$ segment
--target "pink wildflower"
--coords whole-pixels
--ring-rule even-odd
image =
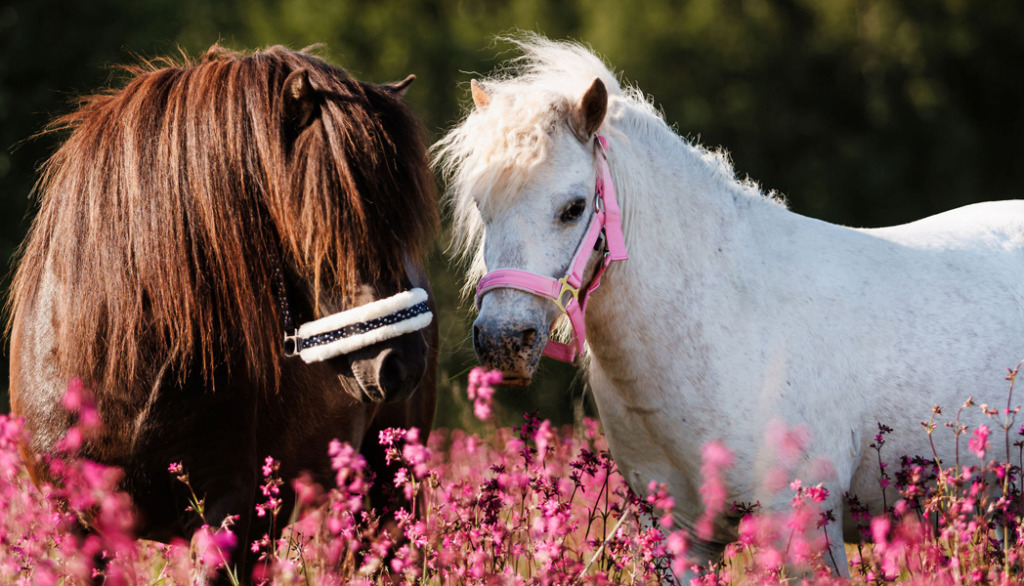
[[[494,391],[493,386],[501,383],[502,377],[501,371],[497,370],[488,371],[480,367],[476,367],[469,374],[467,390],[467,395],[474,403],[474,413],[479,420],[484,421],[490,418]]]
[[[366,465],[365,460],[361,454],[357,453],[351,445],[334,439],[330,442],[329,446],[328,453],[331,458],[331,464],[332,468],[336,473],[336,483],[339,488],[347,486],[351,482],[353,482]]]
[[[76,454],[82,447],[84,440],[81,430],[77,427],[71,427],[66,433],[57,443],[55,447],[56,451],[71,454]]]
[[[238,542],[233,532],[223,527],[213,531],[208,525],[204,525],[193,535],[193,547],[198,558],[204,566],[212,570],[218,569],[227,564],[230,558],[230,552]]]
[[[710,540],[713,535],[714,519],[725,510],[727,494],[724,479],[724,470],[733,464],[733,454],[721,444],[716,442],[710,442],[702,447],[702,459],[701,472],[704,482],[699,491],[705,506],[705,512],[697,522],[696,527],[697,534],[701,539]]]
[[[871,524],[871,535],[876,549],[883,553],[888,543],[888,536],[891,524],[888,518],[884,516],[880,516],[872,519]]]
[[[777,465],[784,468],[792,468],[802,455],[810,439],[809,429],[805,426],[801,425],[790,428],[783,422],[776,420],[769,423],[766,430],[766,438],[768,445],[774,448]]]
[[[988,443],[989,429],[986,425],[981,425],[973,431],[971,436],[968,441],[968,448],[977,458],[984,460],[986,451],[988,450],[989,445]]]
[[[269,477],[277,471],[279,467],[279,463],[270,456],[267,456],[264,464],[262,467],[262,473],[265,478]]]
[[[98,412],[92,399],[81,378],[75,377],[69,382],[62,400],[63,405],[69,412],[78,415],[77,427],[84,435],[91,436],[99,431],[101,424]]]
[[[298,477],[292,480],[292,486],[296,496],[296,500],[299,505],[303,507],[312,507],[322,502],[324,496],[323,489],[319,484],[315,483],[311,475],[304,470]]]
[[[551,429],[550,421],[544,420],[538,428],[534,438],[537,449],[537,456],[540,461],[543,462],[547,454],[548,446],[554,438],[554,434]]]
[[[406,442],[402,449],[402,457],[406,465],[410,466],[413,473],[417,479],[421,479],[425,477],[429,470],[428,462],[431,456],[430,451],[427,447],[421,444],[419,440],[419,430],[416,428],[412,428],[407,431],[405,439]]]
[[[73,377],[68,384],[62,402],[65,409],[72,413],[77,413],[80,411],[87,400],[85,396],[86,392],[82,379],[78,377]]]

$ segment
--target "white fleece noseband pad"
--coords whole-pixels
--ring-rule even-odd
[[[286,348],[289,355],[298,354],[305,363],[317,362],[355,351],[374,344],[425,328],[431,323],[433,316],[427,304],[428,295],[423,288],[415,288],[389,297],[303,324],[299,327],[295,335],[286,337]]]

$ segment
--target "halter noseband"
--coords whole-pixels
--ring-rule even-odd
[[[483,295],[496,288],[512,288],[553,300],[568,317],[574,333],[572,342],[566,344],[550,340],[544,350],[544,355],[566,362],[573,362],[577,354],[582,355],[585,351],[585,325],[584,316],[589,296],[600,284],[602,275],[612,261],[622,261],[628,259],[621,227],[621,216],[607,160],[608,140],[599,134],[596,138],[597,163],[598,167],[595,190],[595,210],[589,226],[573,257],[567,273],[562,278],[557,279],[518,269],[501,269],[489,272],[479,280],[475,302],[479,311]],[[602,234],[607,248],[602,261],[588,287],[582,291],[584,273],[590,257]]]
[[[428,295],[423,288],[414,288],[395,295],[309,322],[304,323],[296,329],[292,335],[285,335],[285,356],[299,356],[307,363],[322,361],[409,333],[423,329],[431,323],[433,315],[427,303]]]
[[[272,277],[275,296],[278,302],[284,331],[284,354],[288,357],[300,356],[305,363],[319,362],[406,334],[420,330],[430,325],[433,315],[429,308],[427,291],[418,287],[372,302],[318,319],[295,327],[282,270],[276,252],[272,248],[271,255],[274,267]]]

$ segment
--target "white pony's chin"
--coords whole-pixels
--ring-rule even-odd
[[[500,385],[504,387],[524,387],[529,385],[532,381],[532,376],[527,376],[515,374],[509,374],[503,373],[503,377]]]

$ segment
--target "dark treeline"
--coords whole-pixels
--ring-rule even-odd
[[[1024,75],[1024,4],[1013,0],[937,0],[926,2],[887,0],[663,0],[624,2],[617,0],[431,0],[423,3],[398,0],[269,0],[212,2],[204,0],[93,1],[9,0],[0,6],[0,254],[8,268],[33,214],[30,193],[39,167],[60,136],[33,137],[51,118],[72,108],[75,95],[121,84],[111,66],[181,51],[196,56],[215,42],[237,49],[283,44],[297,48],[321,42],[321,54],[364,80],[383,82],[418,75],[408,97],[434,140],[457,119],[468,100],[468,80],[495,67],[508,47],[493,37],[520,28],[587,42],[630,82],[649,93],[681,135],[730,150],[738,172],[785,196],[795,212],[857,227],[896,224],[979,200],[1019,197],[1024,189]],[[457,297],[462,278],[442,254],[443,241],[431,260],[432,279],[442,312],[442,382],[461,374],[474,364],[469,335],[469,310]],[[503,394],[509,414],[538,406],[544,416],[565,422],[577,385],[569,386],[572,369],[552,364],[530,390]],[[455,392],[442,388],[441,425],[459,425],[464,419]],[[0,392],[7,387],[7,356],[0,363]]]

